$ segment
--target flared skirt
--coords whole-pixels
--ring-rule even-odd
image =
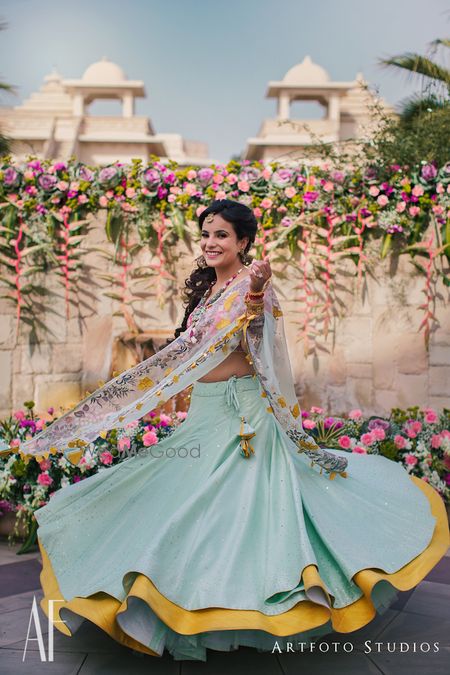
[[[188,416],[169,437],[112,467],[57,491],[45,506],[36,511],[38,540],[43,560],[41,579],[44,595],[41,605],[48,616],[50,599],[54,601],[55,628],[71,636],[86,618],[99,626],[120,643],[158,657],[167,649],[175,659],[206,659],[207,648],[228,651],[243,645],[267,651],[294,641],[305,641],[333,631],[348,633],[367,624],[395,600],[398,592],[417,586],[445,553],[449,544],[448,522],[442,499],[430,485],[409,475],[402,466],[381,456],[348,453],[348,477],[330,480],[297,451],[267,408],[257,377],[249,376],[219,382],[194,384]],[[242,416],[255,429],[250,457],[243,456],[239,434]]]

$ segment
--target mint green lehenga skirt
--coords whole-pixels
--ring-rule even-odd
[[[233,377],[223,382],[194,384],[188,416],[173,433],[144,455],[139,455],[56,492],[47,505],[37,510],[38,538],[43,558],[41,581],[45,593],[41,605],[48,616],[50,599],[54,601],[55,627],[71,636],[85,619],[94,622],[121,644],[157,657],[166,649],[177,659],[206,659],[208,649],[231,651],[242,645],[267,651],[336,631],[346,634],[365,625],[394,601],[398,591],[415,587],[444,554],[448,545],[448,525],[442,500],[430,486],[416,478],[411,479],[401,466],[381,456],[349,454],[348,477],[330,480],[292,447],[268,407],[256,376]],[[244,415],[257,434],[250,442],[255,451],[248,459],[241,454],[239,431],[240,415]]]

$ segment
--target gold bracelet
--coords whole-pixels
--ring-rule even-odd
[[[251,298],[246,294],[244,298],[245,303],[248,304],[248,303],[251,304],[264,305],[264,299],[262,296],[260,300],[254,300]]]

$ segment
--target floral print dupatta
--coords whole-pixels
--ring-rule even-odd
[[[267,412],[274,415],[289,440],[299,452],[304,452],[332,478],[337,473],[345,477],[346,459],[323,449],[303,430],[299,405],[296,398],[284,332],[282,313],[271,282],[266,287],[264,298],[264,314],[254,315],[247,308],[244,297],[251,281],[248,276],[228,288],[204,313],[195,324],[195,337],[190,327],[159,352],[124,372],[95,391],[33,438],[22,443],[19,452],[24,459],[34,456],[39,460],[60,452],[82,455],[85,447],[111,428],[123,427],[128,423],[140,418],[198,380],[224,360],[238,345],[243,334],[247,345],[248,359],[253,365],[262,388],[262,396],[267,397]]]

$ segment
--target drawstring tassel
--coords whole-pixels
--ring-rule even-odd
[[[244,416],[241,416],[241,422],[239,435],[241,438],[240,444],[241,446],[241,450],[240,454],[246,458],[250,457],[250,453],[254,453],[254,449],[249,442],[250,439],[254,437],[256,433],[253,427],[246,421]]]

